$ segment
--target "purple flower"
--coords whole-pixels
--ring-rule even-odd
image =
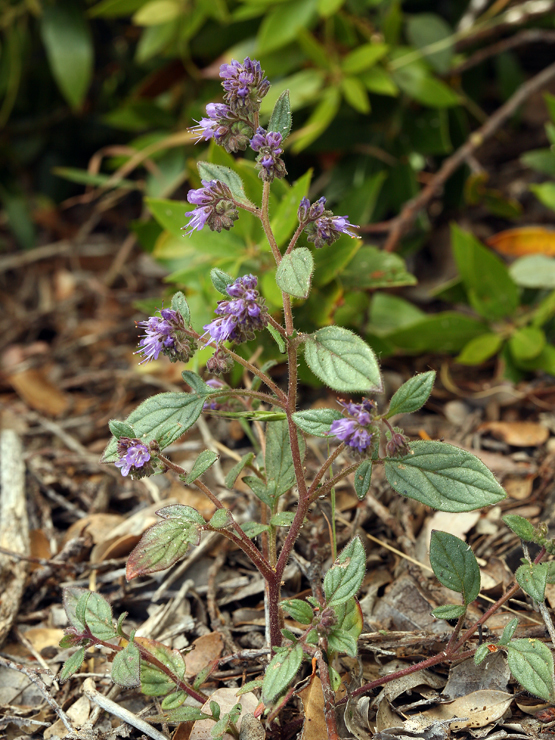
[[[366,451],[371,445],[375,429],[372,426],[372,412],[374,409],[374,403],[367,399],[363,399],[361,403],[357,404],[352,402],[339,402],[343,407],[347,415],[346,418],[333,421],[328,434],[336,437],[347,444],[351,448],[361,453]]]
[[[191,217],[191,221],[183,228],[188,230],[184,233],[190,236],[194,230],[200,230],[207,224],[211,230],[219,233],[222,229],[229,230],[238,216],[238,211],[229,188],[226,184],[216,180],[208,181],[202,180],[203,187],[195,190],[190,190],[187,196],[189,202],[198,207],[184,215]]]
[[[210,335],[210,341],[216,341],[218,344],[227,340],[237,343],[241,343],[254,338],[256,332],[262,330],[268,324],[268,316],[265,302],[256,289],[258,279],[252,275],[247,275],[237,279],[225,289],[232,300],[225,300],[219,301],[215,312],[219,317],[203,327],[206,333]]]
[[[321,248],[325,245],[331,245],[339,238],[342,233],[357,239],[357,233],[352,230],[359,227],[350,223],[347,216],[334,216],[332,211],[325,209],[326,198],[322,197],[317,201],[311,205],[307,197],[303,197],[300,203],[298,211],[298,217],[300,224],[304,226],[305,230],[308,235],[308,241],[313,242],[316,248]]]
[[[272,182],[276,176],[278,178],[283,178],[287,173],[285,166],[280,156],[284,152],[281,147],[282,139],[282,135],[277,132],[266,132],[262,127],[258,127],[256,132],[250,143],[251,147],[254,151],[259,153],[256,160],[259,167],[259,177],[265,181]]]
[[[242,118],[230,110],[228,105],[216,103],[211,103],[206,106],[207,117],[203,117],[191,131],[198,136],[197,143],[202,140],[207,141],[211,139],[231,153],[246,150],[255,126],[250,120]]]
[[[228,64],[220,65],[220,76],[223,81],[222,86],[224,90],[224,100],[232,111],[240,111],[251,113],[259,110],[261,100],[268,92],[270,84],[266,78],[259,62],[246,57],[242,63],[234,59]]]
[[[140,478],[151,474],[154,472],[152,464],[150,463],[151,455],[149,448],[139,440],[123,437],[118,440],[117,451],[119,458],[115,463],[116,467],[120,468],[123,476],[131,475],[134,478]]]
[[[194,351],[194,345],[192,337],[187,332],[183,318],[180,313],[172,309],[164,309],[160,310],[161,317],[153,316],[138,324],[145,329],[145,334],[139,342],[140,349],[134,354],[142,354],[143,358],[139,364],[143,364],[152,360],[157,360],[161,353],[167,356],[173,362],[179,361],[188,362]]]

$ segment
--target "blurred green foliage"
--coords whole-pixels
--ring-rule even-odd
[[[131,225],[139,242],[170,270],[169,282],[186,287],[199,324],[207,320],[214,300],[208,269],[214,265],[234,275],[249,269],[258,273],[269,305],[277,310],[279,302],[263,272],[272,265],[257,221],[244,212],[231,233],[182,235],[187,187],[198,187],[197,159],[230,165],[224,150],[195,144],[186,128],[203,116],[206,103],[221,99],[218,74],[220,63],[249,55],[260,60],[273,86],[262,104],[261,121],[264,126],[279,94],[289,88],[296,132],[288,139],[286,157],[291,185],[276,180],[272,189],[272,214],[283,244],[293,230],[299,197],[325,195],[334,211],[363,226],[395,216],[441,161],[465,141],[490,110],[512,94],[525,77],[517,55],[511,50],[461,72],[459,65],[498,36],[497,29],[553,27],[550,16],[511,21],[504,3],[497,3],[475,16],[468,0],[446,0],[441,4],[423,0],[192,0],[5,0],[0,10],[0,190],[7,222],[21,247],[33,247],[36,236],[33,214],[91,186],[98,197],[130,197],[141,217]],[[366,331],[380,350],[468,352],[468,344],[483,336],[483,319],[496,321],[472,304],[482,319],[452,312],[429,316],[398,296],[375,290],[415,284],[402,258],[344,237],[326,255],[316,249],[315,291],[298,308],[300,326],[309,332],[332,321]],[[468,179],[460,172],[449,181],[442,202],[449,207],[482,202],[494,214],[509,219],[519,216],[520,204],[487,187],[483,174]],[[255,203],[260,187],[250,153],[234,163]],[[551,175],[555,172],[552,150],[528,152],[526,164]],[[405,246],[405,255],[417,249],[429,231],[428,217],[422,214]],[[555,199],[550,183],[538,186],[537,197]],[[99,152],[96,169],[86,169],[91,158]],[[468,298],[470,283],[460,274]]]

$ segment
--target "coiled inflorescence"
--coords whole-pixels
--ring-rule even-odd
[[[277,132],[267,132],[260,126],[256,132],[250,143],[251,147],[258,155],[256,160],[259,170],[259,176],[263,181],[272,182],[276,176],[278,178],[283,178],[287,173],[284,163],[280,156],[284,152],[281,147],[282,139],[282,135]]]
[[[322,197],[312,205],[307,197],[303,197],[298,210],[298,218],[308,236],[308,241],[313,243],[317,249],[334,243],[343,233],[356,239],[357,235],[353,230],[359,227],[350,223],[347,216],[334,216],[332,211],[325,209],[326,198]]]
[[[194,353],[195,345],[193,338],[187,332],[183,318],[179,312],[172,309],[162,309],[159,316],[152,316],[137,325],[145,329],[145,334],[141,339],[136,354],[142,354],[143,358],[140,364],[153,360],[157,360],[160,354],[167,356],[171,362],[187,362]]]
[[[203,327],[211,339],[219,343],[227,340],[236,343],[241,343],[254,338],[256,332],[265,328],[269,319],[265,302],[257,290],[257,278],[251,274],[239,278],[227,286],[226,291],[232,300],[225,300],[219,301],[215,312],[219,317]]]
[[[191,221],[183,228],[188,230],[184,233],[190,236],[194,230],[200,230],[207,224],[212,231],[221,232],[222,228],[229,231],[238,217],[238,210],[232,198],[231,190],[226,184],[216,180],[207,181],[202,179],[202,188],[190,190],[187,196],[188,201],[198,207],[184,215],[191,217]]]

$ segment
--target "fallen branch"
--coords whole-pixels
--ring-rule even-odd
[[[370,225],[362,230],[372,232],[390,232],[383,250],[390,252],[394,251],[400,239],[409,229],[419,212],[428,205],[429,201],[434,197],[450,176],[477,150],[500,129],[503,124],[511,117],[522,103],[533,94],[545,87],[555,76],[555,62],[522,85],[505,104],[500,107],[480,128],[472,133],[467,141],[449,157],[445,160],[439,170],[417,196],[406,203],[399,215],[389,221]]]

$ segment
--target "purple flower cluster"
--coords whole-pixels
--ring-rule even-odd
[[[316,248],[321,248],[327,245],[331,245],[339,238],[341,234],[346,234],[353,238],[357,238],[357,233],[352,230],[359,227],[350,223],[347,216],[334,216],[332,211],[325,209],[326,198],[322,197],[312,205],[307,197],[303,197],[299,206],[298,213],[299,222],[303,225],[308,236],[308,241],[313,242]]]
[[[138,439],[133,439],[126,437],[121,437],[118,441],[117,452],[119,459],[115,462],[115,466],[120,468],[123,476],[131,475],[131,477],[136,479],[151,475],[154,471],[151,461],[151,454],[149,448]]]
[[[190,190],[187,195],[188,202],[197,206],[194,210],[185,214],[192,220],[183,228],[189,229],[184,233],[190,236],[194,230],[200,230],[207,224],[212,231],[221,232],[222,228],[229,231],[238,217],[238,210],[232,199],[231,191],[227,185],[217,180],[206,181],[202,180],[202,188]]]
[[[336,437],[347,444],[348,446],[361,453],[365,452],[371,446],[374,433],[372,412],[375,407],[372,401],[364,398],[360,404],[338,401],[343,407],[347,414],[346,418],[333,421],[328,434]]]
[[[223,80],[222,85],[224,91],[224,99],[232,111],[244,111],[250,114],[259,110],[262,98],[267,94],[270,84],[263,71],[259,62],[246,57],[242,63],[234,59],[228,64],[223,64],[220,68],[220,76]]]
[[[225,300],[219,301],[215,313],[220,317],[203,327],[212,340],[220,343],[227,340],[238,344],[254,338],[256,332],[264,329],[268,322],[268,314],[264,300],[256,289],[257,285],[257,278],[252,275],[247,275],[237,279],[225,289],[232,300]]]
[[[275,177],[282,179],[287,173],[284,163],[280,156],[284,152],[281,147],[282,139],[282,135],[277,132],[266,132],[262,127],[258,127],[256,132],[250,143],[251,148],[258,153],[257,161],[259,169],[259,176],[263,181],[272,182]]]
[[[242,151],[246,149],[252,136],[254,126],[250,121],[246,121],[230,109],[228,105],[215,103],[209,103],[206,108],[207,117],[203,117],[191,131],[198,136],[197,143],[201,140],[207,141],[211,139],[231,153]]]
[[[187,362],[194,352],[194,343],[192,337],[187,332],[183,318],[180,313],[172,309],[162,309],[160,312],[161,316],[153,316],[138,324],[145,329],[145,334],[138,343],[140,348],[135,354],[142,354],[143,358],[140,364],[153,360],[157,360],[160,354],[164,354],[173,362],[179,361]]]

